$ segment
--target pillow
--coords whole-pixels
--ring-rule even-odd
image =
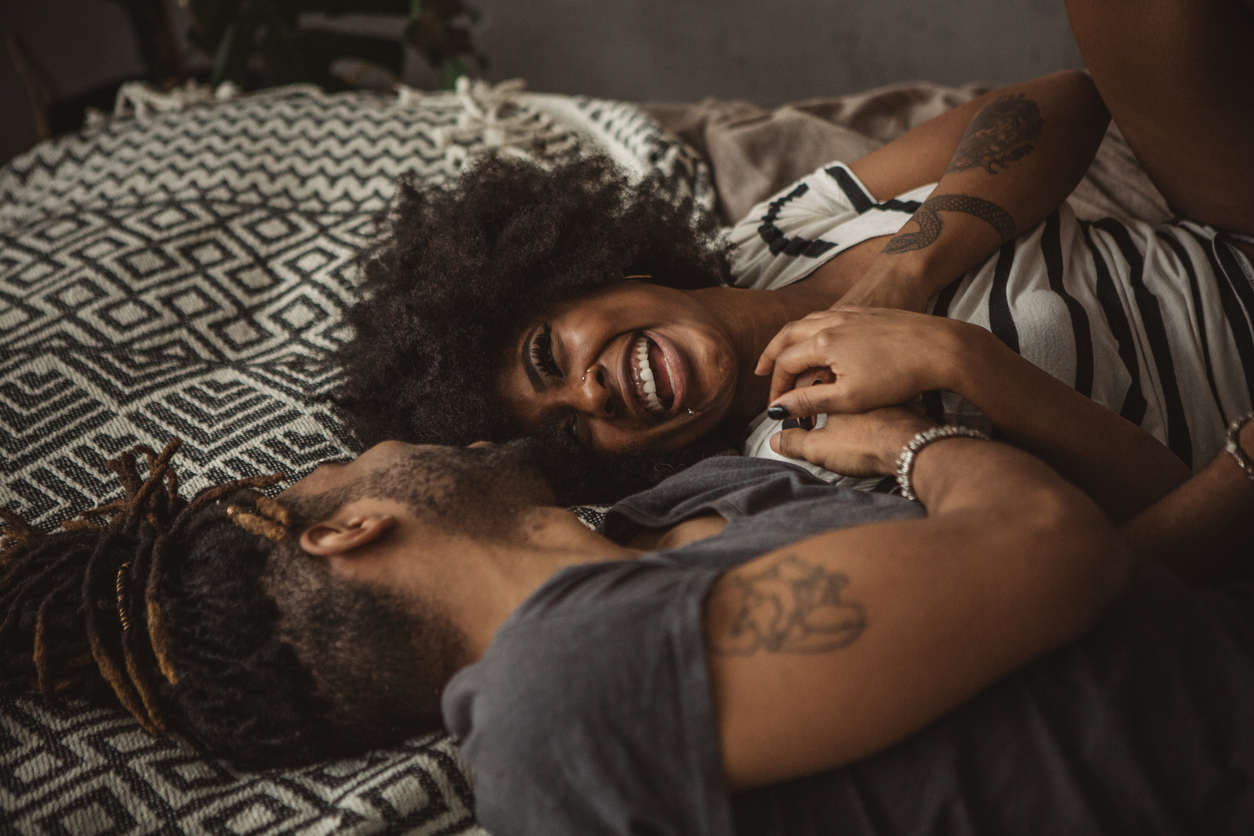
[[[70,511],[94,507],[120,490],[105,461],[138,442],[160,446],[172,435],[185,441],[179,459],[185,496],[214,482],[274,471],[300,475],[320,459],[350,453],[352,445],[327,401],[337,379],[328,353],[345,337],[341,316],[353,300],[357,261],[401,174],[444,182],[489,146],[516,153],[566,154],[598,149],[619,159],[634,176],[659,178],[707,212],[715,202],[705,163],[631,104],[582,98],[527,96],[518,85],[463,84],[455,93],[329,94],[304,86],[240,97],[220,89],[221,101],[194,86],[165,95],[137,85],[123,88],[116,117],[35,148],[0,170],[0,503],[46,529]],[[28,695],[7,695],[0,704],[0,808],[23,829],[52,832],[171,829],[214,833],[363,832],[470,833],[471,787],[448,740],[430,737],[354,761],[289,772],[236,773],[177,739],[151,740],[120,709],[49,709]]]
[[[456,748],[447,736],[428,736],[358,758],[329,762],[300,769],[246,773],[206,756],[180,737],[153,738],[139,728],[128,713],[76,704],[64,709],[48,708],[37,695],[3,695],[0,704],[0,818],[24,833],[72,834],[172,832],[202,834],[341,834],[345,833],[486,834],[473,821],[473,792]]]

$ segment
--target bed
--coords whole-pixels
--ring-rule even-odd
[[[310,87],[280,88],[248,96],[190,87],[162,94],[134,84],[123,87],[115,112],[17,158],[0,172],[0,503],[47,528],[69,511],[92,507],[117,490],[104,461],[136,443],[181,437],[185,492],[230,478],[279,471],[300,476],[320,460],[354,451],[327,400],[337,380],[328,353],[345,336],[340,316],[353,299],[357,262],[400,176],[446,181],[484,149],[557,156],[595,150],[611,154],[634,176],[660,178],[674,194],[729,222],[772,191],[830,159],[854,159],[917,123],[976,95],[980,89],[906,85],[767,111],[742,102],[651,105],[528,93],[518,84],[464,84],[455,93],[327,94]],[[11,689],[0,692],[0,833],[433,834],[475,834],[472,781],[447,736],[427,736],[358,758],[287,771],[239,772],[178,737],[151,739],[123,711],[75,704],[57,708]],[[1165,218],[1166,206],[1113,133],[1078,196],[1093,213]]]

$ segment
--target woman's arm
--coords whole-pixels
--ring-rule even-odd
[[[923,447],[916,460],[912,485],[928,510],[927,519],[861,526],[821,535],[756,559],[719,578],[705,602],[706,649],[725,772],[732,789],[762,785],[840,766],[893,744],[964,701],[991,682],[1085,631],[1121,587],[1129,566],[1121,541],[1091,502],[1037,460],[1004,444],[951,438]],[[881,453],[869,456],[879,473],[891,473],[899,449],[926,423],[904,410],[883,410],[869,415],[838,416],[831,433],[816,429],[808,439],[815,446],[825,437],[848,454],[847,435],[882,438]]]
[[[1009,240],[1040,222],[1070,194],[1087,170],[1105,133],[1110,118],[1089,76],[1068,70],[989,93],[920,126],[849,166],[880,202],[926,183],[940,182],[900,233],[891,238],[863,275],[841,299],[844,304],[923,310],[931,297],[956,278],[983,261]],[[814,275],[822,281],[822,268]]]
[[[765,350],[757,370],[761,374],[774,372],[769,402],[798,417],[826,412],[854,413],[909,400],[928,390],[952,390],[977,406],[1009,441],[1036,455],[1085,492],[1116,522],[1126,520],[1164,497],[1192,476],[1189,468],[1164,445],[1132,423],[1077,392],[1012,351],[986,329],[965,322],[888,309],[842,309],[814,313],[785,327]],[[816,366],[826,366],[835,376],[834,382],[815,385],[797,375]]]

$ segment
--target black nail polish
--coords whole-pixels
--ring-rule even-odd
[[[767,412],[767,416],[774,420],[780,420],[790,417],[790,412],[784,405],[775,405],[768,408]]]
[[[800,423],[799,419],[793,418],[789,418],[782,421],[781,429],[787,430],[800,428]]]

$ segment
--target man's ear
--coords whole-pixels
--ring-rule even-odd
[[[383,513],[356,514],[343,520],[335,519],[314,524],[300,535],[299,544],[302,550],[311,555],[322,557],[345,556],[376,541],[396,524],[395,516]]]

